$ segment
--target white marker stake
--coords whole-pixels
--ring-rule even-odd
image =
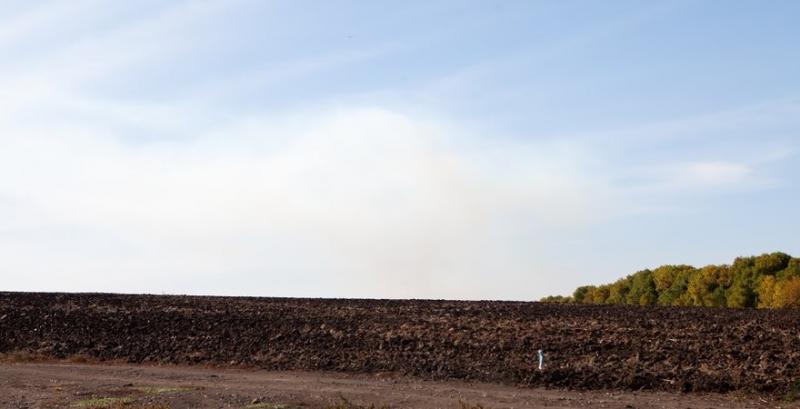
[[[544,354],[542,350],[540,348],[538,351],[539,366],[539,370],[543,370],[544,366]]]

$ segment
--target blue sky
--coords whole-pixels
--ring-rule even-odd
[[[727,263],[737,256],[779,250],[800,255],[800,186],[800,45],[800,3],[793,1],[614,1],[349,2],[345,1],[138,1],[123,5],[91,0],[1,3],[0,17],[0,288],[9,290],[94,291],[290,296],[530,299],[569,292],[579,284],[607,282],[640,269],[671,263]]]

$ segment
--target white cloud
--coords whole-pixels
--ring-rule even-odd
[[[299,114],[282,119],[253,118],[178,142],[129,144],[104,129],[47,127],[4,129],[0,138],[0,196],[6,198],[0,218],[0,256],[7,270],[23,273],[11,284],[18,289],[50,289],[196,292],[415,297],[508,297],[504,278],[527,275],[534,282],[539,274],[529,267],[532,254],[519,254],[509,261],[505,249],[520,231],[546,233],[555,229],[584,227],[607,217],[614,195],[601,177],[581,170],[580,152],[572,147],[492,145],[453,127],[380,109],[340,109],[317,115]],[[494,280],[488,280],[491,261],[508,269]]]

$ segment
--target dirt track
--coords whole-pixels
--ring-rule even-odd
[[[456,379],[517,385],[569,388],[725,392],[735,390],[777,396],[784,394],[800,376],[800,311],[774,311],[552,305],[533,303],[424,301],[326,300],[115,295],[0,293],[0,352],[21,352],[58,358],[77,355],[100,360],[121,360],[132,363],[218,364],[277,370],[331,371],[351,373],[390,373],[434,380]],[[547,370],[536,371],[536,349],[546,350]]]
[[[28,364],[0,364],[0,409],[76,408],[89,402],[110,398],[124,400],[131,409],[154,407],[174,409],[239,408],[257,407],[274,409],[325,408],[342,396],[357,404],[422,409],[444,408],[459,409],[459,401],[494,409],[511,408],[675,408],[763,408],[788,407],[780,401],[766,401],[754,396],[742,397],[711,394],[680,394],[661,392],[583,392],[526,388],[454,381],[422,381],[409,378],[321,373],[251,371],[245,370],[117,365]]]

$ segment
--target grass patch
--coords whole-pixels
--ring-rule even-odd
[[[107,409],[172,409],[171,407],[165,404],[155,404],[151,403],[147,404],[143,403],[135,403],[131,404],[120,404],[116,406],[112,406]]]
[[[252,404],[246,406],[246,409],[287,409],[291,408],[289,406],[285,404],[275,403],[269,403],[264,402],[260,403]]]
[[[130,397],[122,397],[118,398],[112,397],[102,397],[100,398],[94,398],[76,401],[72,403],[72,407],[91,409],[96,409],[119,408],[127,405],[133,403],[134,399]]]
[[[9,363],[26,363],[49,362],[87,363],[92,362],[96,362],[98,360],[87,355],[75,354],[64,357],[60,357],[24,350],[15,350],[0,354],[0,362]]]
[[[796,379],[791,385],[789,390],[784,397],[784,400],[788,402],[794,402],[800,399],[800,379]]]
[[[39,354],[32,353],[28,351],[21,350],[17,350],[4,353],[0,353],[0,361],[10,363],[18,363],[39,362],[47,360],[43,355]]]
[[[356,404],[341,396],[337,400],[329,405],[324,409],[391,409],[389,405],[376,406],[374,403],[367,406]],[[460,409],[490,409],[478,404],[470,404],[459,400],[459,405]],[[264,406],[267,408],[278,408],[274,406]]]
[[[123,397],[119,398],[111,397],[101,397],[77,401],[72,404],[72,408],[95,409],[172,409],[171,407],[165,404],[143,403],[136,403],[134,397]]]
[[[326,409],[390,409],[390,406],[375,406],[373,403],[368,406],[359,405],[351,402],[342,396],[340,396],[338,400],[330,404]]]
[[[150,395],[155,395],[159,394],[170,393],[185,392],[194,390],[194,388],[188,387],[169,387],[147,386],[141,386],[137,387],[133,387],[132,389],[139,392]]]
[[[97,397],[76,401],[71,404],[73,408],[96,409],[171,409],[168,405],[163,404],[143,403],[136,403],[135,396],[128,396],[124,397]],[[195,389],[187,387],[168,387],[148,386],[132,387],[131,390],[148,395],[154,395],[189,391]]]
[[[126,406],[125,409],[173,409],[169,406],[164,404],[142,404],[140,405]]]

